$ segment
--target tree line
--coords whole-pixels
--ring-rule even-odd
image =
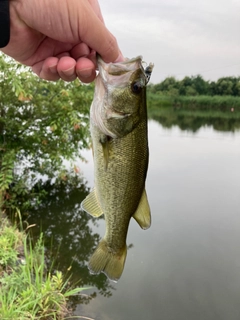
[[[191,96],[202,95],[215,96],[215,95],[226,96],[227,95],[239,97],[240,95],[240,77],[224,77],[220,78],[216,81],[205,81],[201,75],[191,76],[192,77],[186,76],[182,80],[178,80],[174,77],[168,77],[160,83],[156,84],[149,84],[148,89],[149,92],[158,94],[176,96],[180,95],[185,96]]]

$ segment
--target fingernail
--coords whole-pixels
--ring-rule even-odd
[[[62,69],[62,73],[64,73],[64,75],[68,76],[72,76],[75,72],[75,68],[69,68],[71,69],[63,70]]]
[[[88,78],[92,76],[93,74],[93,70],[91,69],[84,69],[80,71],[77,71],[77,75],[82,78]]]
[[[51,73],[56,74],[57,72],[57,64],[50,66],[49,69],[51,72]]]
[[[121,62],[125,60],[124,56],[123,56],[121,52],[118,57],[114,62]]]

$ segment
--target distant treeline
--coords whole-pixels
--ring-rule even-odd
[[[157,84],[149,84],[148,88],[148,92],[162,94],[160,95],[180,96],[194,96],[201,95],[214,96],[218,95],[223,96],[233,96],[240,97],[240,77],[224,77],[217,80],[216,82],[212,81],[205,81],[201,75],[186,77],[181,80],[178,80],[174,77],[168,77],[163,81]]]

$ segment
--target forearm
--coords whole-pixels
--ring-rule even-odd
[[[10,27],[9,8],[9,1],[7,0],[0,0],[0,48],[4,47],[8,44],[10,37]]]

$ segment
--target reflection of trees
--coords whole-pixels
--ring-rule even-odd
[[[187,130],[195,132],[203,126],[212,126],[215,130],[220,131],[229,131],[233,132],[240,129],[240,122],[239,118],[233,119],[235,118],[227,118],[223,112],[223,116],[218,115],[214,115],[210,113],[206,112],[192,112],[192,113],[174,109],[170,108],[161,108],[157,110],[149,110],[149,118],[154,120],[160,123],[163,127],[167,128],[171,128],[173,126],[178,126],[182,130]]]
[[[87,265],[89,259],[100,238],[98,234],[93,232],[89,222],[95,225],[97,220],[81,210],[80,206],[81,202],[90,191],[86,184],[75,179],[74,184],[73,182],[63,181],[58,184],[51,185],[48,181],[41,184],[41,188],[47,191],[48,195],[42,203],[32,211],[28,219],[29,224],[38,224],[32,231],[37,237],[41,231],[43,232],[48,256],[53,258],[55,262],[54,267],[69,276],[71,273],[71,283],[77,283],[77,286],[93,286],[98,288],[99,293],[107,297],[112,295],[111,289],[113,288],[106,276],[102,274],[93,276],[89,273]],[[89,299],[96,296],[96,291],[88,297],[75,296],[71,300],[73,310],[76,304],[89,302]]]

